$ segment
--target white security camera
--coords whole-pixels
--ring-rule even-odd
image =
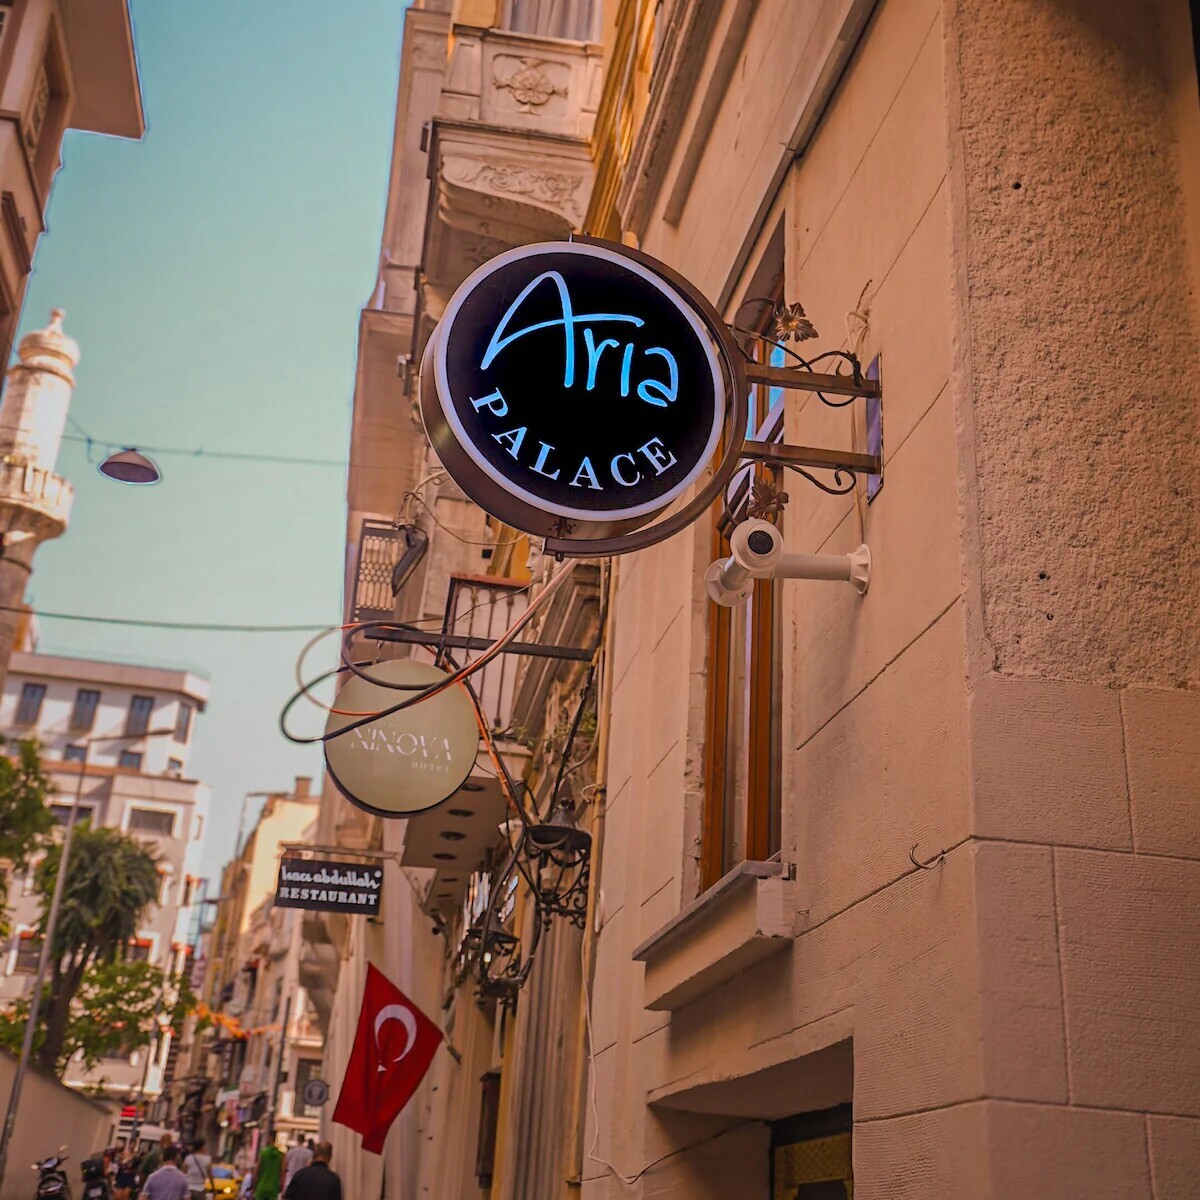
[[[768,521],[752,518],[736,526],[730,540],[732,556],[736,561],[748,570],[752,578],[770,578],[783,553],[783,539],[780,530]]]
[[[731,556],[712,562],[705,575],[705,587],[710,598],[719,605],[731,607],[744,602],[751,594],[754,579],[797,578],[850,582],[860,594],[866,594],[871,572],[870,549],[864,544],[849,555],[823,555],[789,554],[784,552],[782,534],[775,526],[765,520],[751,519],[738,524],[730,538]]]

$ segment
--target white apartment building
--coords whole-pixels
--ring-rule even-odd
[[[204,891],[198,874],[210,800],[210,788],[190,776],[189,765],[196,719],[208,700],[209,681],[189,671],[20,652],[13,654],[0,701],[0,732],[11,741],[32,738],[41,744],[44,765],[56,789],[51,810],[64,822],[79,791],[81,819],[121,830],[146,844],[158,860],[162,887],[156,904],[147,909],[130,953],[174,972],[184,968]],[[0,1004],[31,988],[40,946],[34,932],[41,911],[31,871],[11,884],[9,898],[12,934],[0,960]],[[144,1052],[104,1062],[91,1073],[68,1069],[67,1084],[93,1086],[101,1082],[116,1096],[135,1090],[153,1098],[161,1091],[172,1045],[169,1031],[152,1050],[153,1063],[146,1063]],[[87,754],[82,785],[78,775]]]

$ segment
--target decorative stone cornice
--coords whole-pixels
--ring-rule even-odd
[[[448,184],[499,197],[516,196],[564,217],[574,223],[582,216],[579,194],[585,182],[584,174],[547,170],[519,161],[482,161],[463,158],[450,158],[443,163],[442,177]]]
[[[452,27],[451,50],[438,114],[444,119],[477,122],[488,127],[589,138],[594,125],[602,78],[601,47],[595,44],[511,33],[501,29],[483,29],[456,24]]]
[[[28,462],[5,458],[0,464],[0,523],[7,531],[26,531],[41,541],[58,537],[65,531],[73,499],[73,486],[62,477]]]

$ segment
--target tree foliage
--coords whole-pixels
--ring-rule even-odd
[[[64,1036],[53,1069],[60,1075],[74,1055],[81,1054],[84,1067],[90,1071],[105,1057],[129,1055],[150,1044],[157,1017],[178,1033],[184,1017],[195,1007],[196,998],[186,977],[169,978],[162,969],[145,961],[118,960],[93,962],[86,971],[72,1005]],[[24,996],[0,1014],[0,1045],[15,1053],[20,1047],[29,1008],[29,999]],[[51,998],[47,984],[34,1046],[40,1062],[46,1037]]]
[[[0,744],[7,753],[0,754],[0,859],[6,860],[14,871],[22,871],[56,822],[46,802],[53,785],[43,769],[37,744],[30,740],[20,740],[14,747],[0,738]],[[9,932],[7,919],[7,878],[0,880],[0,936],[7,936]]]
[[[156,859],[142,844],[117,830],[77,825],[51,951],[50,1002],[45,1036],[37,1060],[45,1070],[54,1071],[62,1058],[74,1000],[80,991],[89,968],[122,959],[144,912],[157,897],[160,883]],[[44,904],[39,928],[44,935],[48,911],[61,856],[61,845],[52,846],[34,874]]]

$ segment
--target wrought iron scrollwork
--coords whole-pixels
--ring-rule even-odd
[[[814,372],[819,364],[834,358],[840,362],[833,374],[842,374],[840,363],[848,364],[850,378],[855,386],[861,386],[864,381],[861,362],[853,352],[833,349],[808,359],[788,345],[789,341],[797,343],[817,338],[818,332],[800,303],[790,303],[770,297],[762,296],[745,299],[739,307],[730,328],[736,333],[776,348],[788,355],[801,369]],[[755,303],[770,306],[774,338],[764,331],[736,323],[736,316],[748,306]],[[831,399],[818,389],[815,393],[826,406],[837,408],[846,407],[858,397],[852,395],[840,400]],[[748,363],[753,361],[743,345],[737,343]]]
[[[842,468],[835,469],[833,473],[834,486],[830,486],[822,482],[803,467],[791,464],[784,464],[785,468],[797,472],[819,489],[831,495],[846,495],[854,490],[857,478],[853,471]],[[843,477],[847,478],[848,482],[842,484]]]
[[[480,1004],[493,1000],[510,1009],[515,1006],[518,993],[530,974],[541,939],[552,918],[564,918],[582,930],[587,920],[592,835],[576,826],[573,806],[562,794],[571,759],[571,750],[580,729],[595,674],[595,667],[588,672],[562,753],[551,796],[554,807],[549,821],[538,821],[536,811],[528,812],[521,792],[498,753],[492,757],[520,827],[504,863],[493,879],[484,913],[464,936],[455,968],[455,984],[461,984],[470,973],[476,978],[476,997]],[[518,875],[525,883],[530,904],[526,910],[523,937],[511,931],[502,910],[516,889]],[[468,689],[478,710],[478,699],[468,684]]]
[[[562,814],[562,820],[532,827],[529,831],[527,844],[537,870],[539,903],[547,917],[565,917],[578,928],[583,928],[586,920],[592,839],[586,831],[575,828],[568,811],[564,807],[556,815]]]

